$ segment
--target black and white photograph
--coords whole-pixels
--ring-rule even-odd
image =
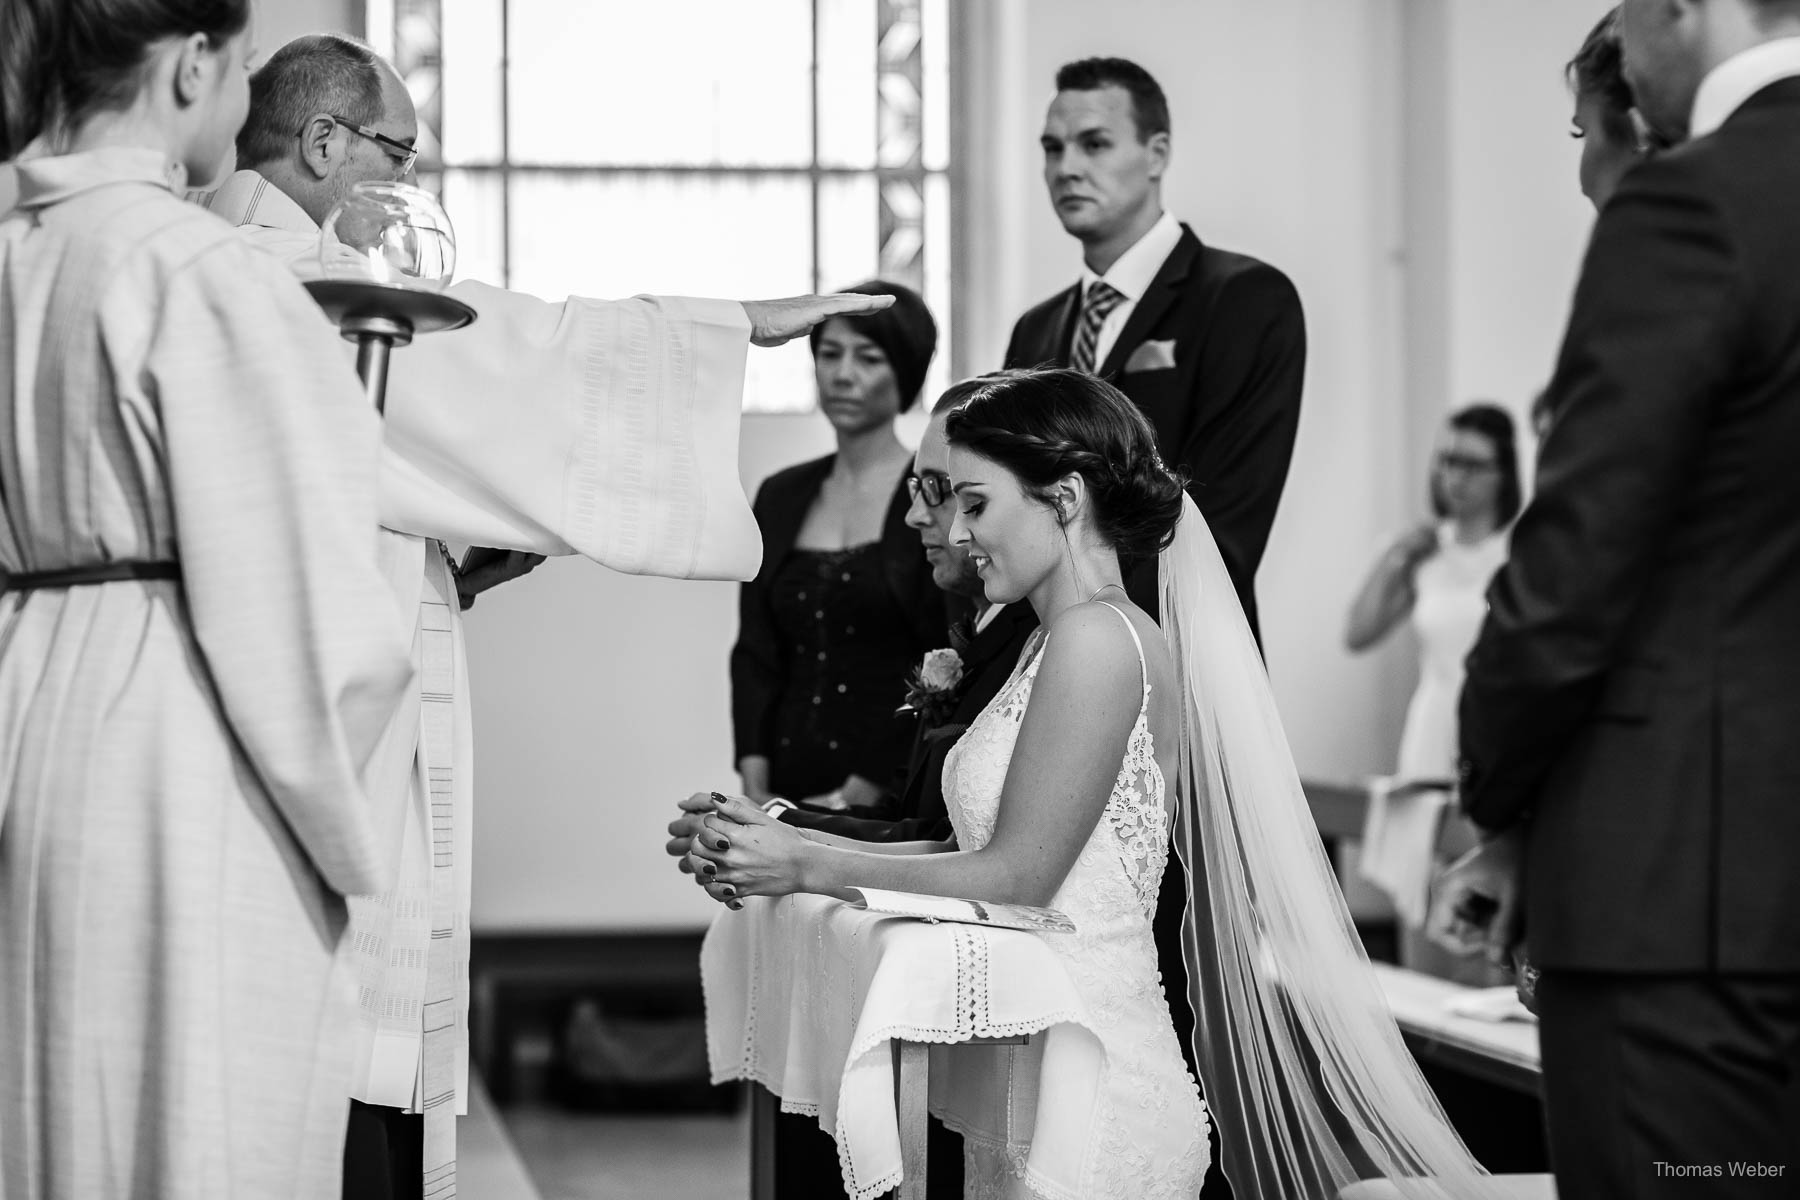
[[[0,0],[0,1200],[1786,1200],[1800,1181],[1800,0]]]

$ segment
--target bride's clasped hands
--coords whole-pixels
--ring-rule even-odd
[[[679,869],[690,874],[711,897],[737,910],[745,896],[777,896],[813,890],[807,885],[809,857],[820,848],[805,832],[783,824],[746,799],[717,793],[695,793],[681,803],[682,815],[670,824],[669,853],[680,856]]]

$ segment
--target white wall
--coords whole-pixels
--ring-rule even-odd
[[[736,584],[670,581],[618,575],[582,560],[555,560],[528,577],[484,596],[467,616],[466,632],[475,705],[477,802],[474,922],[478,928],[688,927],[705,923],[717,906],[678,872],[661,849],[677,798],[693,790],[734,789],[725,660],[736,633]],[[740,466],[749,493],[773,470],[830,451],[832,442],[824,419],[811,416],[748,416],[744,422]]]
[[[1573,105],[1559,73],[1595,21],[1611,6],[1608,0],[1511,0],[1507,3],[1452,2],[1448,45],[1451,259],[1448,265],[1451,391],[1457,399],[1493,395],[1522,408],[1549,379],[1593,214],[1575,181],[1579,143],[1566,137]]]
[[[1403,439],[1400,303],[1400,96],[1395,74],[1401,38],[1398,0],[1115,0],[1098,32],[1091,5],[1072,0],[1015,5],[1019,34],[999,75],[1018,81],[1010,105],[1009,171],[1032,181],[1025,214],[989,213],[989,230],[1019,238],[1022,278],[996,291],[1013,299],[1012,312],[1067,285],[1079,269],[1078,246],[1060,229],[1043,194],[1036,138],[1058,64],[1089,54],[1121,55],[1139,62],[1162,82],[1172,109],[1174,156],[1164,195],[1166,206],[1209,243],[1263,257],[1291,274],[1307,307],[1310,347],[1304,414],[1290,480],[1258,584],[1268,657],[1302,770],[1329,778],[1354,778],[1386,764],[1407,682],[1404,656],[1351,661],[1338,650],[1344,603],[1379,534],[1396,520],[1405,490],[1389,449]]]

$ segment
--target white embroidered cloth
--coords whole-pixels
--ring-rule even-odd
[[[801,895],[777,899],[749,898],[741,912],[721,911],[706,935],[701,959],[712,1082],[753,1081],[780,1097],[782,1110],[817,1116],[822,1129],[836,1137],[846,1189],[852,1200],[867,1200],[899,1185],[903,1176],[891,1041],[931,1042],[933,1111],[951,1075],[1004,1079],[1006,1072],[961,1070],[970,1055],[985,1059],[1027,1052],[1042,1056],[1042,1096],[1018,1097],[1013,1110],[1035,1124],[1029,1154],[1034,1173],[1050,1179],[1077,1179],[1091,1149],[1093,1099],[1102,1091],[1107,1061],[1079,995],[1045,937],[1060,936],[881,916],[825,897]],[[1032,1047],[953,1045],[972,1038],[1040,1034]]]

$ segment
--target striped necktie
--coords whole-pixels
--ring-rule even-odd
[[[1069,363],[1070,368],[1096,374],[1096,352],[1100,331],[1108,315],[1127,299],[1122,293],[1102,280],[1095,280],[1087,288],[1079,325],[1073,342]]]

